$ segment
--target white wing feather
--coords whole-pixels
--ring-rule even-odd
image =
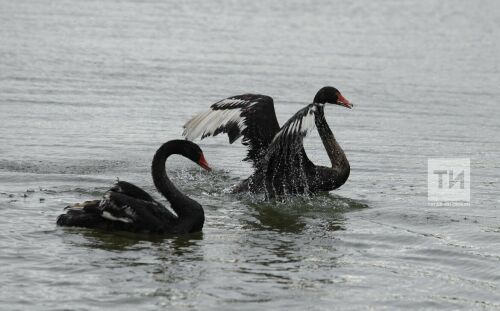
[[[219,109],[215,110],[213,109],[200,113],[187,122],[184,126],[184,130],[183,135],[189,140],[193,140],[199,137],[213,135],[218,128],[227,126],[230,123],[236,123],[240,131],[243,131],[246,127],[245,122],[245,118],[241,116],[242,110],[241,108],[230,108],[247,101],[238,99],[225,99],[216,104],[222,106],[222,105],[227,106],[227,109]]]
[[[308,107],[307,112],[302,117],[293,119],[290,123],[285,124],[275,136],[273,142],[283,138],[284,140],[288,140],[286,136],[291,136],[300,133],[305,136],[315,128],[315,118],[316,106],[312,105]]]

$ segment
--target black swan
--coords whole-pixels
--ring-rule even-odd
[[[352,104],[346,99],[341,94],[336,88],[327,86],[320,89],[314,98],[313,102],[297,112],[280,128],[276,117],[272,97],[256,94],[247,94],[229,97],[212,105],[209,110],[196,115],[185,124],[183,134],[187,140],[228,133],[230,144],[243,135],[242,143],[248,146],[247,157],[243,160],[252,162],[255,172],[247,179],[234,188],[233,192],[249,191],[255,193],[264,192],[270,196],[292,194],[305,194],[333,190],[344,184],[348,178],[350,173],[349,163],[343,150],[338,143],[329,127],[324,115],[324,107],[326,103],[340,105],[352,109]],[[316,126],[331,163],[331,167],[319,166],[314,165],[308,158],[303,147],[303,137]]]
[[[196,232],[201,231],[204,223],[204,212],[201,205],[178,190],[169,179],[165,170],[165,163],[168,157],[173,154],[182,155],[193,161],[205,169],[211,170],[199,146],[194,143],[184,140],[173,140],[163,144],[155,153],[152,163],[152,178],[157,189],[170,203],[172,208],[177,215],[175,215],[140,188],[128,182],[118,181],[111,189],[106,192],[101,200],[87,201],[83,203],[66,207],[66,213],[59,216],[56,223],[61,226],[68,226],[96,228],[107,230],[157,234],[174,234]]]

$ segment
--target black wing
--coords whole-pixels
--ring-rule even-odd
[[[88,201],[66,207],[66,213],[59,216],[57,220],[57,224],[63,226],[71,226],[140,232],[161,233],[165,230],[167,226],[173,226],[178,218],[164,206],[153,199],[150,195],[140,188],[128,182],[120,181],[105,193],[103,199],[99,200]]]
[[[276,156],[286,149],[293,153],[295,153],[303,147],[303,138],[311,131],[315,128],[315,123],[316,115],[319,109],[318,104],[313,103],[299,110],[285,123],[274,137],[268,148],[268,156]]]
[[[131,197],[122,193],[109,190],[104,196],[100,203],[99,209],[103,218],[116,222],[120,222],[136,228],[134,231],[157,231],[163,229],[166,224],[177,219],[177,217],[162,205],[155,201],[147,201]]]
[[[276,116],[274,108],[273,99],[269,96],[254,94],[245,94],[227,98],[212,105],[209,110],[195,116],[184,125],[184,131],[183,135],[190,141],[199,137],[202,139],[208,136],[215,136],[221,133],[227,133],[229,137],[229,142],[232,143],[243,135],[242,143],[248,147],[247,157],[243,160],[252,161],[255,167],[261,161],[269,145],[280,128]]]
[[[306,135],[315,128],[316,117],[321,107],[313,103],[300,110],[286,122],[276,135],[270,144],[262,167],[266,179],[265,181],[269,192],[284,193],[288,192],[295,193],[301,193],[306,192],[308,187],[305,172],[315,166],[308,158],[303,147],[303,140]]]
[[[124,181],[117,181],[113,187],[109,190],[112,191],[122,193],[130,197],[147,201],[151,201],[151,202],[155,201],[153,199],[147,192],[131,183]]]

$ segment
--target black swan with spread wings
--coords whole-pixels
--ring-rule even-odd
[[[248,191],[255,193],[265,192],[269,196],[292,194],[305,194],[333,190],[344,184],[350,175],[350,166],[345,154],[330,129],[324,115],[324,109],[326,104],[340,105],[352,109],[352,105],[335,87],[325,86],[318,91],[312,103],[296,112],[281,128],[275,114],[273,100],[270,96],[255,94],[247,94],[229,97],[212,105],[209,110],[196,115],[184,125],[184,135],[187,140],[193,140],[199,137],[215,136],[221,133],[228,133],[230,144],[242,136],[242,143],[248,147],[248,153],[244,160],[252,162],[255,172],[232,190],[235,192]],[[331,167],[319,166],[312,163],[306,154],[303,145],[303,138],[316,126],[331,163]]]

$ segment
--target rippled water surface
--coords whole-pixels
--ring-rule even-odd
[[[498,194],[500,171],[499,41],[500,1],[487,1],[237,1],[0,1],[0,310],[104,309],[134,310],[179,309],[221,310],[356,309],[500,309],[500,198]],[[248,91],[272,95],[280,124],[311,100],[318,89],[324,85],[334,85],[356,105],[353,110],[327,106],[326,117],[352,165],[350,180],[338,190],[311,199],[297,198],[285,203],[265,203],[258,197],[229,195],[225,190],[252,172],[248,164],[240,162],[246,152],[239,142],[229,145],[225,136],[200,142],[215,172],[205,173],[183,158],[172,158],[167,164],[170,175],[179,187],[204,206],[207,218],[202,234],[159,238],[55,227],[55,219],[66,204],[99,197],[119,176],[155,193],[149,170],[153,153],[161,143],[181,136],[183,122],[219,99]],[[471,207],[432,207],[427,202],[427,158],[462,157],[471,158]],[[329,163],[317,134],[306,140],[306,150],[315,163]]]

